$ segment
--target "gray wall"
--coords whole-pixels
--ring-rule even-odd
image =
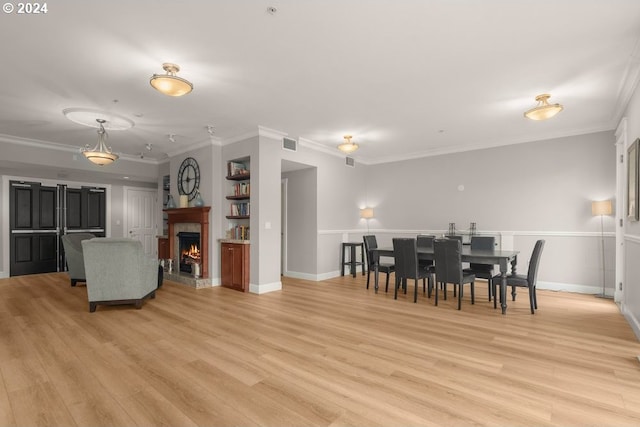
[[[469,222],[476,222],[478,230],[557,231],[599,231],[599,223],[591,217],[591,200],[598,197],[611,198],[615,193],[615,151],[613,131],[592,134],[412,160],[371,166],[367,168],[369,203],[375,210],[375,216],[370,225],[382,228],[421,229],[446,229],[449,222],[455,222],[458,228],[469,229]],[[612,230],[611,222],[606,228]],[[461,184],[465,190],[458,190]]]
[[[316,168],[316,223],[304,223],[305,234],[316,233],[317,237],[315,275],[300,274],[296,276],[311,280],[321,280],[339,275],[339,266],[341,242],[351,240],[363,241],[360,236],[350,237],[349,233],[366,224],[359,219],[359,209],[365,205],[366,197],[366,189],[364,183],[366,166],[357,164],[355,168],[345,166],[345,157],[328,154],[310,148],[307,143],[301,142],[296,152],[282,150],[282,158],[291,161]],[[288,254],[296,253],[301,254],[314,253],[307,244],[291,244],[287,249]],[[296,271],[291,271],[292,275],[296,275]]]
[[[317,168],[313,167],[281,174],[287,181],[287,253],[287,270],[284,275],[303,278],[315,277],[318,272],[317,241],[317,189],[318,185],[317,178]]]
[[[640,222],[625,221],[624,240],[624,258],[625,266],[623,283],[624,287],[623,298],[621,302],[623,312],[634,329],[637,336],[640,337],[640,263],[637,262],[640,258]],[[631,145],[640,135],[640,88],[636,88],[625,113],[627,128],[627,143]]]
[[[469,222],[477,222],[478,232],[498,235],[502,247],[521,251],[518,268],[524,274],[535,241],[542,238],[547,241],[540,268],[539,287],[545,288],[596,293],[601,286],[600,218],[591,216],[591,201],[615,197],[615,148],[613,131],[514,145],[504,147],[369,166],[367,172],[369,205],[375,208],[375,218],[369,222],[383,244],[390,244],[391,236],[424,232],[443,233],[451,221],[460,229],[469,229]],[[606,236],[606,288],[613,288],[615,269],[613,217],[606,217],[604,224]]]

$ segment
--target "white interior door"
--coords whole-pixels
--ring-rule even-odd
[[[157,228],[156,213],[156,202],[157,194],[156,190],[126,188],[126,203],[127,221],[125,225],[125,229],[129,237],[141,241],[147,256],[152,257],[157,257],[157,243],[156,232]]]

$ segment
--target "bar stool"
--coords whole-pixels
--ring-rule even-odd
[[[344,276],[345,270],[345,265],[349,265],[351,274],[355,279],[356,275],[356,266],[361,264],[362,268],[362,275],[365,276],[365,263],[364,242],[343,242],[342,245],[341,272],[341,276]],[[360,246],[361,261],[356,261],[356,248]],[[349,261],[345,261],[345,255],[348,249],[350,253]]]

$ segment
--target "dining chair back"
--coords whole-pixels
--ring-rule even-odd
[[[443,288],[446,299],[446,284],[450,283],[454,285],[459,287],[458,296],[458,309],[461,310],[461,302],[463,295],[464,284],[468,282],[471,286],[471,297],[472,305],[475,301],[475,293],[474,286],[475,276],[472,274],[464,274],[462,267],[462,244],[459,239],[436,239],[434,242],[434,254],[436,283],[444,284]],[[435,304],[438,305],[438,287],[435,286]]]
[[[488,283],[488,300],[491,301],[493,291],[492,280],[494,273],[494,265],[488,264],[470,263],[469,267],[464,270],[465,273],[470,274],[474,274],[476,278],[486,279]],[[495,236],[472,236],[471,239],[470,246],[472,250],[476,249],[481,250],[495,250]]]
[[[433,249],[433,243],[436,237],[436,236],[432,235],[418,234],[416,238],[417,246],[419,248],[426,248]]]
[[[394,299],[397,299],[397,293],[400,283],[406,285],[407,279],[412,279],[415,281],[414,294],[414,302],[417,302],[417,290],[418,280],[423,279],[423,291],[425,286],[425,280],[430,274],[428,271],[419,267],[417,248],[417,242],[415,238],[394,238],[393,243],[395,263],[396,284],[395,286]],[[431,288],[431,279],[429,282]],[[406,294],[406,286],[404,288]]]
[[[538,271],[542,252],[545,244],[545,240],[538,240],[535,245],[529,263],[527,275],[507,275],[506,280],[507,286],[513,287],[512,298],[515,301],[516,296],[515,287],[523,287],[528,288],[531,314],[535,314],[535,310],[537,310],[537,302],[536,287]],[[497,285],[501,280],[501,276],[496,274],[493,279],[494,298],[494,308],[497,308]]]
[[[424,248],[433,250],[433,242],[437,236],[431,235],[418,234],[416,238],[417,248]],[[434,265],[434,260],[419,259],[418,262],[420,267],[424,269],[430,269],[429,273],[434,274],[435,272],[433,265]]]
[[[377,265],[378,272],[386,273],[386,291],[388,291],[389,279],[390,273],[394,271],[395,267],[393,263],[384,262],[380,262],[380,257],[377,252],[373,252],[370,250],[378,248],[376,236],[374,235],[365,235],[363,237],[366,256],[367,264],[367,279],[366,288],[369,289],[370,278],[371,272],[374,271]]]

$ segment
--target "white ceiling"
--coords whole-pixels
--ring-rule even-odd
[[[277,0],[176,1],[172,0],[98,1],[57,0],[48,3],[48,14],[36,15],[1,14],[2,76],[0,87],[0,134],[79,147],[97,142],[96,130],[68,121],[61,110],[80,107],[114,112],[136,122],[131,130],[110,132],[109,142],[116,152],[163,160],[168,154],[208,140],[207,125],[215,126],[214,142],[226,143],[261,126],[334,149],[349,132],[361,148],[353,156],[362,163],[373,163],[614,129],[637,81],[640,64],[640,0],[485,0],[323,1]],[[150,75],[163,73],[162,62],[175,62],[181,66],[180,76],[194,83],[194,92],[178,99],[161,95],[149,86]],[[531,122],[522,116],[540,93],[552,93],[551,101],[563,103],[565,110],[546,122]],[[268,13],[268,6],[277,7],[277,14]],[[175,134],[176,143],[170,143],[167,134]],[[154,144],[151,153],[145,150],[146,143]]]

